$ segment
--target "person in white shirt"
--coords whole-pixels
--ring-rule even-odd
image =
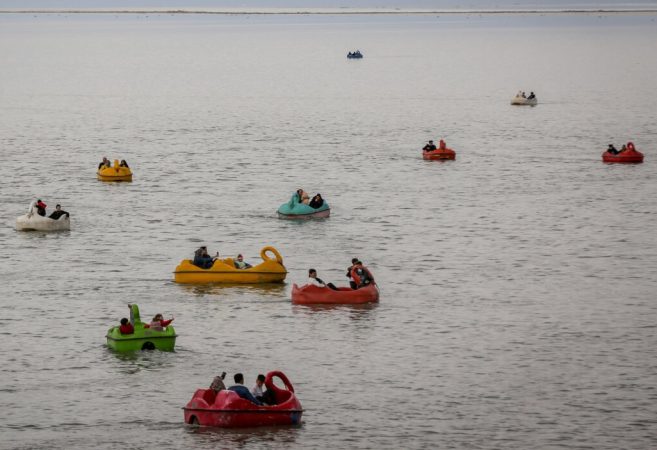
[[[309,284],[323,288],[327,287],[333,290],[339,290],[331,283],[324,283],[321,279],[317,277],[317,273],[315,269],[309,269],[309,275],[308,284]]]
[[[251,390],[251,394],[257,399],[261,401],[263,401],[264,392],[263,387],[264,385],[265,377],[263,374],[259,374],[256,379],[256,383],[252,389]]]

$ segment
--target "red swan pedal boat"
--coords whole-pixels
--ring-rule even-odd
[[[443,149],[437,148],[439,149],[428,151],[423,151],[423,160],[454,160],[456,155],[455,151],[451,149],[447,148]]]
[[[643,154],[635,149],[633,142],[628,142],[626,150],[618,154],[613,154],[606,151],[602,153],[603,162],[610,163],[642,163],[644,158]]]
[[[293,304],[360,304],[379,301],[379,292],[376,284],[372,283],[364,287],[354,290],[348,287],[340,287],[338,291],[325,287],[320,287],[313,285],[305,285],[300,287],[293,283],[291,298]]]
[[[303,409],[294,392],[294,388],[286,376],[281,371],[271,371],[266,375],[265,384],[268,390],[273,390],[277,404],[270,406],[259,406],[238,396],[235,392],[228,390],[215,391],[211,389],[198,389],[184,408],[184,423],[204,426],[223,427],[246,427],[292,425],[300,424]],[[285,389],[278,388],[273,382],[273,377],[277,377],[285,384]]]

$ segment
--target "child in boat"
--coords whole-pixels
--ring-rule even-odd
[[[121,160],[120,163],[120,167],[124,167],[129,168],[128,163],[127,164],[126,160]]]
[[[248,263],[244,262],[242,254],[238,254],[235,260],[234,259],[234,264],[237,269],[247,269],[253,267]]]
[[[158,331],[164,331],[164,328],[168,326],[174,319],[174,317],[173,317],[169,320],[164,320],[162,314],[158,313],[153,318],[151,322],[148,327],[153,330]]]
[[[133,334],[134,332],[134,328],[127,318],[122,318],[120,322],[121,324],[119,328],[120,333],[123,334]]]

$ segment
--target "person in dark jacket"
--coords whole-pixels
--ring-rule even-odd
[[[103,160],[99,163],[98,168],[99,170],[106,167],[111,167],[111,164],[107,157],[103,157]]]
[[[194,257],[193,264],[199,267],[204,269],[208,269],[212,267],[214,262],[219,256],[218,251],[214,258],[209,256],[206,246],[203,246],[195,251],[195,255]]]
[[[317,209],[324,205],[324,201],[320,193],[317,193],[312,199],[309,204],[309,206],[315,209]]]
[[[229,387],[228,389],[237,393],[240,397],[253,403],[257,405],[262,406],[262,402],[256,399],[251,393],[248,388],[243,385],[244,381],[243,374],[237,372],[234,376],[235,385]]]
[[[66,215],[66,218],[70,216],[68,212],[61,209],[61,205],[57,203],[56,208],[56,210],[48,217],[54,220],[58,220],[62,215]]]
[[[431,151],[436,150],[436,147],[432,140],[429,140],[427,144],[423,147],[423,151]]]

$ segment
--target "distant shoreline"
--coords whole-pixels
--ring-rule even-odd
[[[657,13],[657,9],[572,9],[550,10],[426,10],[299,10],[210,10],[176,9],[172,10],[160,9],[111,10],[107,9],[0,9],[0,14],[150,14],[213,15],[452,15],[493,14],[604,14]]]

